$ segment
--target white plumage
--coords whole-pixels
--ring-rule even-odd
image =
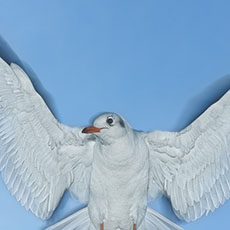
[[[59,123],[51,113],[42,99],[35,91],[28,77],[20,67],[14,64],[9,65],[0,58],[0,170],[5,183],[10,191],[25,208],[30,210],[37,216],[43,219],[49,218],[56,208],[65,191],[69,189],[74,196],[82,202],[88,203],[88,207],[67,218],[48,229],[74,230],[78,229],[131,230],[135,229],[139,230],[158,229],[163,230],[182,229],[152,210],[147,209],[147,201],[153,200],[160,194],[166,195],[171,201],[173,209],[178,217],[187,221],[192,221],[213,210],[230,198],[230,95],[229,91],[189,126],[180,132],[165,132],[157,131],[146,133],[133,130],[119,115],[112,113],[107,113],[96,118],[92,126],[84,129],[68,127]]]

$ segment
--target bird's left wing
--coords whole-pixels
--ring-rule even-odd
[[[156,131],[144,134],[150,151],[150,179],[154,185],[170,199],[175,212],[179,217],[188,221],[195,220],[204,214],[215,209],[225,202],[225,200],[230,198],[230,91],[228,91],[221,99],[206,110],[202,115],[186,128],[179,132],[166,132]]]
[[[93,143],[81,135],[81,129],[75,128],[70,128],[59,123],[54,117],[40,96],[34,89],[29,79],[23,70],[18,66],[14,64],[9,65],[0,58],[0,171],[7,187],[16,198],[25,208],[30,210],[37,216],[43,219],[49,218],[57,206],[62,196],[66,189],[70,188],[79,199],[83,201],[87,201],[90,174],[93,151],[92,152]]]

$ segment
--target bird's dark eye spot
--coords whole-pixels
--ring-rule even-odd
[[[119,121],[119,122],[122,128],[123,127],[124,129],[125,125],[124,122],[121,118]]]
[[[107,121],[106,121],[111,127],[114,121],[112,118],[107,118]]]

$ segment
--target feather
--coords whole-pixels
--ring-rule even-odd
[[[230,107],[230,91],[228,91],[221,99],[211,106],[199,117],[191,124],[183,130],[177,133],[169,132],[156,131],[144,134],[149,147],[151,163],[150,164],[152,180],[165,185],[162,192],[167,194],[171,200],[173,208],[177,215],[187,221],[195,220],[204,214],[205,212],[214,211],[219,205],[224,203],[226,199],[230,199]],[[168,160],[163,160],[162,155]],[[154,152],[152,147],[154,144]]]
[[[76,178],[72,177],[73,169],[75,172],[83,175],[81,171],[86,168],[80,169],[75,163],[83,160],[77,156],[79,152],[78,144],[83,142],[79,134],[81,130],[77,128],[64,127],[59,123],[55,119],[40,96],[36,93],[30,80],[24,71],[18,66],[14,64],[10,66],[0,58],[0,148],[0,170],[9,190],[26,209],[30,209],[33,213],[43,219],[49,217],[55,209],[64,192]],[[67,141],[63,140],[63,136],[73,135],[75,140],[71,145],[73,150],[75,153],[75,159],[71,158],[73,152],[65,152],[62,158],[58,151],[63,147],[70,145]],[[92,148],[88,147],[89,142],[85,141],[85,145],[82,145],[81,151],[86,153],[89,151],[93,153]],[[92,164],[90,160],[82,159],[89,165]],[[79,185],[77,186],[81,187],[80,181],[74,183]],[[48,146],[48,139],[53,144]],[[55,189],[50,186],[56,185]],[[65,167],[65,171],[61,170]],[[68,179],[72,178],[72,182]],[[62,142],[62,145],[58,144]]]

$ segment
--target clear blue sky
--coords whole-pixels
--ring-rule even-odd
[[[216,1],[210,0],[160,0],[96,0],[42,0],[38,1],[30,0],[0,0],[0,55],[11,62],[23,63],[26,70],[33,80],[37,89],[44,97],[58,119],[65,124],[73,126],[81,126],[88,125],[93,117],[99,113],[109,111],[120,113],[134,128],[146,131],[155,129],[170,130],[179,130],[188,124],[223,93],[230,87],[229,72],[230,74],[230,2],[221,0]],[[80,205],[67,194],[53,217],[47,222],[43,222],[21,207],[6,189],[0,179],[0,229],[11,230],[40,230],[49,224],[53,223],[77,209]],[[173,214],[168,203],[164,198],[151,205],[164,215],[181,224],[186,230],[213,229],[229,230],[229,219],[230,205],[229,201],[212,214],[193,223],[180,223]]]

